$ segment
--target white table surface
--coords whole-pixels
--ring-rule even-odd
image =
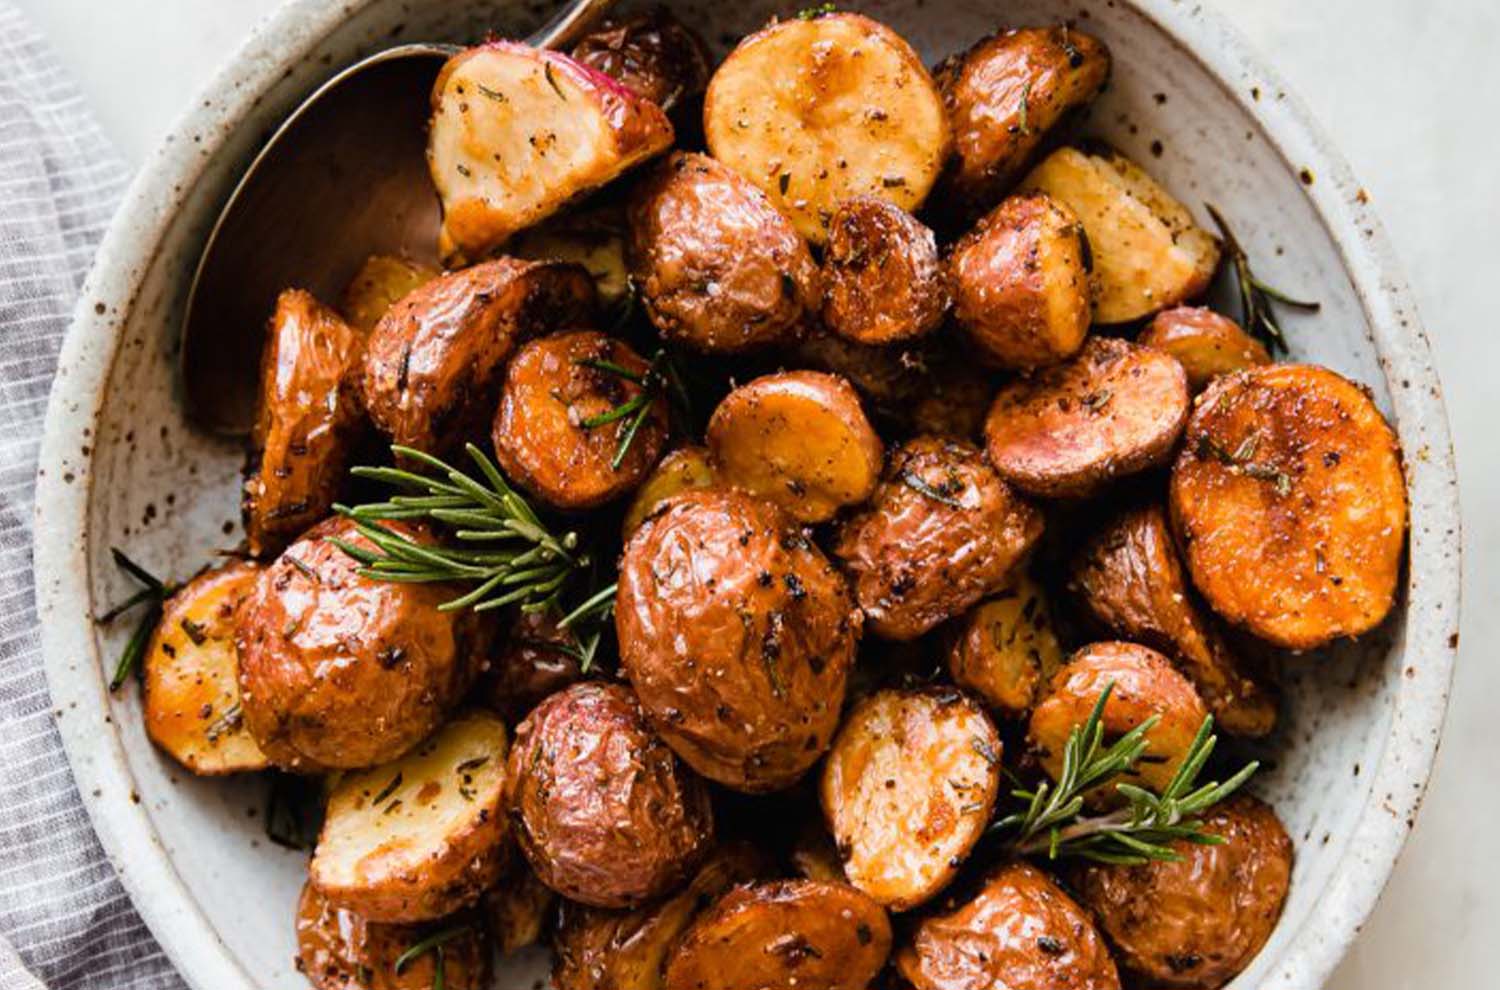
[[[1487,724],[1486,713],[1500,696],[1500,664],[1484,654],[1500,637],[1500,443],[1496,376],[1500,371],[1500,310],[1491,294],[1500,275],[1500,182],[1500,51],[1500,4],[1486,0],[1217,0],[1312,106],[1371,193],[1408,269],[1435,349],[1456,440],[1466,527],[1466,600],[1462,628],[1463,653],[1437,772],[1415,832],[1380,906],[1331,985],[1332,990],[1403,990],[1490,987],[1500,938],[1500,855],[1480,831],[1500,821],[1500,789],[1492,780],[1500,759],[1500,735]],[[19,0],[75,73],[107,132],[132,162],[139,162],[211,73],[277,0]]]

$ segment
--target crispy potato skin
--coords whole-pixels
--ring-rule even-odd
[[[696,153],[674,153],[637,187],[631,203],[629,254],[632,270],[651,320],[669,340],[706,352],[735,352],[795,339],[809,314],[817,311],[821,295],[820,273],[806,244],[760,190],[714,159]]]
[[[1138,866],[1087,865],[1075,877],[1078,896],[1094,913],[1115,946],[1122,966],[1143,978],[1151,987],[1216,988],[1228,982],[1254,958],[1274,930],[1288,891],[1293,860],[1293,844],[1271,808],[1249,795],[1236,795],[1203,814],[1205,832],[1225,839],[1222,845],[1200,845],[1179,841],[1171,844],[1182,860]]]
[[[674,888],[707,853],[713,837],[713,819],[706,788],[651,731],[635,697],[625,686],[585,681],[545,699],[519,726],[510,760],[506,802],[522,850],[541,882],[572,900],[602,908],[632,907]]]
[[[711,487],[719,482],[718,470],[712,462],[707,448],[690,444],[668,453],[638,488],[625,514],[622,527],[624,537],[627,541],[667,499],[683,491]]]
[[[328,514],[342,484],[350,450],[358,440],[364,422],[357,380],[365,337],[305,291],[288,289],[279,295],[262,354],[257,412],[250,439],[242,501],[243,521],[250,552],[259,558],[274,555],[303,530]]]
[[[1154,715],[1160,720],[1146,735],[1150,754],[1162,761],[1140,765],[1140,780],[1151,789],[1160,793],[1177,771],[1208,711],[1191,683],[1160,653],[1136,643],[1100,642],[1079,649],[1054,677],[1048,694],[1032,713],[1027,737],[1048,773],[1056,780],[1062,766],[1064,747],[1072,727],[1085,723],[1105,686],[1114,684],[1101,716],[1106,737],[1121,736]],[[1111,803],[1115,796],[1094,792],[1095,803]]]
[[[1073,361],[1051,367],[1003,387],[994,399],[985,427],[987,454],[998,475],[1025,493],[1044,498],[1073,498],[1094,495],[1112,481],[1164,463],[1169,457],[1188,417],[1189,399],[1186,376],[1176,360],[1159,351],[1114,338],[1090,337]]]
[[[854,388],[842,378],[814,371],[792,371],[763,376],[733,390],[716,408],[707,427],[707,442],[722,480],[778,505],[798,522],[826,522],[842,507],[864,502],[873,491],[880,475],[884,451],[881,441],[866,418]]]
[[[772,504],[733,490],[703,489],[674,496],[626,545],[620,569],[615,623],[623,667],[658,732],[697,772],[732,789],[755,793],[781,789],[796,781],[818,758],[833,738],[862,622],[844,579],[783,513]]]
[[[299,954],[295,964],[317,990],[426,990],[436,984],[436,955],[430,951],[411,960],[398,974],[394,965],[411,946],[450,926],[443,924],[424,925],[375,923],[333,905],[311,883],[304,885],[295,918]],[[482,924],[472,923],[466,933],[443,943],[444,986],[450,990],[479,990],[490,985],[491,954]]]
[[[244,724],[234,640],[234,616],[238,604],[254,585],[261,568],[252,562],[235,561],[198,576],[171,597],[152,636],[144,658],[144,718],[147,734],[157,746],[195,774],[210,775],[265,769],[269,762]]]
[[[1264,736],[1277,722],[1276,695],[1245,671],[1218,630],[1207,619],[1192,596],[1171,535],[1165,511],[1155,504],[1126,509],[1090,536],[1077,551],[1070,566],[1069,586],[1090,618],[1113,635],[1152,646],[1170,656],[1196,688],[1223,731],[1236,735]]]
[[[999,790],[1001,744],[996,728],[977,703],[951,688],[928,691],[881,691],[861,701],[849,714],[826,760],[820,794],[825,815],[843,861],[843,871],[849,883],[889,909],[902,912],[925,902],[946,886],[985,830]]]
[[[1194,584],[1217,614],[1269,642],[1291,649],[1308,649],[1369,631],[1383,621],[1395,601],[1407,526],[1407,500],[1397,437],[1364,390],[1328,369],[1309,365],[1278,365],[1253,369],[1219,379],[1197,400],[1169,487],[1172,521]]]
[[[523,858],[513,856],[499,882],[484,894],[482,903],[492,937],[500,956],[506,957],[541,941],[557,911],[559,899],[556,893],[540,881]]]
[[[356,575],[359,564],[329,541],[330,536],[372,549],[349,521],[335,517],[310,530],[264,570],[236,611],[235,640],[240,662],[240,691],[245,723],[268,758],[280,768],[301,772],[368,767],[395,759],[436,729],[472,683],[489,640],[488,628],[474,612],[439,612],[438,606],[455,595],[449,586],[375,582]],[[393,531],[415,536],[417,532],[400,523],[386,523]]]
[[[1002,32],[980,42],[964,54],[947,59],[935,73],[953,133],[954,153],[944,177],[945,200],[955,202],[969,218],[982,214],[1000,200],[1028,164],[1041,143],[1066,115],[1091,103],[1105,85],[1111,70],[1111,54],[1101,41],[1069,27],[1019,29]]]
[[[343,291],[339,307],[340,312],[348,323],[364,334],[369,334],[392,305],[410,293],[438,276],[440,272],[437,268],[399,256],[387,255],[370,255]]]
[[[824,323],[837,334],[858,343],[880,345],[921,337],[939,328],[949,304],[949,292],[932,231],[901,208],[877,196],[859,196],[841,202],[832,215],[823,262],[825,295],[822,312]]]
[[[584,364],[589,361],[611,362],[644,377],[649,364],[623,342],[594,331],[578,331],[541,338],[524,345],[508,366],[492,433],[497,463],[509,478],[554,507],[573,510],[595,507],[618,498],[638,485],[654,466],[667,442],[669,423],[665,398],[654,397],[619,467],[611,465],[623,438],[635,420],[634,414],[594,426],[585,425],[593,418],[605,415],[640,396],[644,386],[623,376]]]
[[[1031,712],[1044,686],[1064,661],[1043,590],[1023,571],[1015,572],[1003,591],[973,607],[946,630],[947,668],[955,683],[980,697],[993,712],[1006,718],[1024,718]]]
[[[1252,367],[1270,364],[1271,358],[1265,347],[1231,319],[1206,308],[1181,306],[1159,312],[1137,339],[1138,343],[1165,351],[1182,363],[1193,393],[1201,392],[1215,377]]]
[[[1043,520],[1039,511],[1015,495],[993,472],[973,445],[956,439],[920,437],[902,446],[892,456],[868,508],[843,523],[833,552],[849,573],[871,631],[886,639],[914,639],[1003,587],[1010,571],[1042,534]]]
[[[667,112],[701,94],[706,88],[710,73],[707,51],[700,38],[663,7],[620,21],[608,21],[584,36],[572,49],[572,57],[582,64],[610,76],[639,96],[654,103]]]
[[[439,277],[402,298],[386,313],[368,339],[361,386],[371,419],[391,441],[441,456],[466,441],[481,437],[499,397],[507,360],[519,342],[548,327],[590,324],[595,304],[594,284],[586,271],[578,265],[502,258]]]
[[[738,887],[723,896],[691,925],[666,962],[663,990],[862,990],[875,978],[889,955],[892,938],[888,917],[880,906],[850,886],[809,880],[791,880]]]
[[[1026,370],[1066,360],[1082,347],[1092,319],[1090,263],[1082,226],[1067,207],[1040,193],[1007,198],[956,244],[948,260],[949,280],[953,288],[956,318],[974,349],[988,362],[1000,367]]]
[[[1043,872],[1022,861],[1001,866],[988,876],[981,890],[967,902],[947,904],[944,912],[923,918],[893,958],[897,970],[914,990],[990,990],[994,988],[1072,988],[1076,990],[1119,990],[1120,980],[1111,954],[1089,915]]]
[[[578,641],[573,634],[557,625],[560,617],[555,611],[520,612],[490,662],[483,681],[486,703],[510,724],[516,724],[543,699],[583,678],[581,664],[575,653]]]

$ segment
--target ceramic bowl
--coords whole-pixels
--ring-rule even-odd
[[[239,445],[197,433],[183,420],[174,359],[185,291],[207,229],[234,181],[265,135],[302,94],[358,56],[403,40],[475,40],[490,32],[521,35],[543,19],[541,4],[490,0],[422,4],[407,0],[293,0],[260,28],[192,106],[136,179],[102,246],[65,345],[49,411],[39,484],[36,568],[43,637],[54,702],[75,775],[100,836],[142,915],[189,982],[200,990],[264,990],[307,986],[294,967],[293,907],[306,857],[267,843],[259,817],[261,780],[194,780],[153,749],[143,732],[137,692],[106,693],[107,670],[129,630],[97,627],[89,618],[133,590],[110,562],[109,548],[119,545],[156,572],[183,577],[238,538]],[[1438,740],[1458,630],[1458,515],[1448,430],[1426,339],[1380,226],[1350,172],[1299,103],[1226,24],[1199,4],[1168,0],[867,0],[854,6],[891,24],[934,61],[1000,26],[1074,21],[1111,45],[1116,75],[1087,127],[1143,163],[1194,210],[1210,200],[1231,217],[1269,282],[1322,299],[1322,313],[1286,317],[1294,358],[1324,363],[1368,385],[1401,434],[1411,494],[1410,564],[1402,607],[1377,635],[1288,664],[1286,718],[1255,788],[1275,805],[1298,844],[1292,893],[1275,934],[1236,988],[1319,987],[1375,903],[1416,814]],[[798,2],[675,0],[672,5],[718,49]],[[499,986],[524,988],[543,975],[546,961],[533,955],[506,966]]]

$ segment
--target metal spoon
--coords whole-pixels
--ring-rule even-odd
[[[223,434],[244,434],[252,426],[263,329],[281,289],[303,287],[330,305],[369,254],[396,254],[435,263],[439,208],[427,169],[425,143],[430,91],[442,63],[461,48],[443,44],[408,44],[377,53],[343,70],[314,91],[287,117],[249,166],[211,229],[189,291],[180,348],[183,389],[190,417],[203,428]],[[572,0],[526,42],[537,47],[565,47],[578,39],[615,0]]]

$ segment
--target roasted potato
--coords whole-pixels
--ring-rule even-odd
[[[868,508],[843,524],[833,551],[851,576],[857,599],[873,632],[887,639],[913,640],[1003,587],[1011,570],[1042,534],[1043,517],[996,476],[973,445],[956,439],[922,437],[906,443],[893,454]]]
[[[923,204],[943,165],[950,147],[949,127],[938,90],[917,52],[891,29],[857,13],[827,13],[819,16],[778,21],[743,39],[713,74],[705,99],[704,124],[707,144],[714,157],[762,189],[809,242],[825,243],[830,220],[839,203],[860,195],[873,195],[912,212]]]
[[[563,54],[508,41],[493,41],[458,53],[445,63],[434,85],[428,145],[428,164],[444,210],[439,250],[452,262],[474,261],[504,244],[513,234],[541,220],[589,190],[600,187],[633,166],[671,147],[674,128],[660,107],[600,71]]]
[[[519,613],[491,659],[483,679],[484,696],[487,704],[510,724],[515,725],[543,699],[581,679],[583,675],[577,636],[572,632],[558,627],[560,613],[551,609]]]
[[[974,349],[986,362],[1001,367],[1025,370],[1056,363],[1072,356],[1082,347],[1092,319],[1091,262],[1083,227],[1068,208],[1040,193],[1007,198],[955,245],[948,259],[948,271],[955,302],[955,316]]]
[[[1022,190],[1038,190],[1067,205],[1083,224],[1091,249],[1097,286],[1095,321],[1106,325],[1135,321],[1198,296],[1207,289],[1219,264],[1220,248],[1217,239],[1196,225],[1190,212],[1128,158],[1109,148],[1093,154],[1072,147],[1055,151],[1021,182]]]
[[[553,890],[540,881],[523,857],[512,857],[498,883],[484,894],[482,905],[496,949],[503,958],[541,941],[557,911],[559,898]]]
[[[711,460],[707,448],[691,445],[673,451],[666,455],[638,488],[625,514],[622,529],[626,540],[670,497],[684,491],[710,487],[719,482],[718,470]]]
[[[908,415],[910,407],[930,385],[929,366],[930,348],[927,341],[914,342],[910,345],[877,346],[860,344],[839,336],[822,327],[814,327],[787,352],[789,364],[834,374],[849,381],[866,401],[873,413],[886,420],[896,421]]]
[[[1136,342],[1168,352],[1182,364],[1193,393],[1201,392],[1217,376],[1272,362],[1265,347],[1231,319],[1206,308],[1179,306],[1158,313],[1139,336]]]
[[[707,427],[707,442],[721,480],[774,503],[800,522],[814,523],[829,520],[840,508],[867,500],[880,476],[883,454],[882,442],[864,415],[857,392],[844,379],[815,371],[792,371],[763,376],[732,390],[715,409]]]
[[[868,897],[845,885],[808,880],[792,880],[737,887],[723,896],[691,924],[665,963],[663,990],[862,990],[877,976],[888,956],[893,935],[885,911]]]
[[[1263,639],[1289,649],[1308,649],[1371,630],[1385,618],[1395,601],[1407,525],[1407,501],[1399,447],[1395,434],[1365,390],[1332,371],[1311,365],[1281,365],[1252,369],[1216,380],[1198,399],[1169,485],[1172,520],[1194,584],[1217,614]]]
[[[1022,569],[1016,569],[1002,591],[972,608],[946,630],[946,666],[955,683],[979,696],[992,711],[1007,718],[1026,717],[1039,699],[1044,687],[1063,663],[1062,651],[1052,623],[1050,608],[1044,590]]]
[[[823,262],[825,294],[822,311],[824,324],[836,334],[861,344],[883,345],[924,336],[938,329],[948,308],[949,294],[933,232],[899,207],[877,196],[858,196],[839,203],[831,218]]]
[[[978,893],[963,902],[951,898],[942,912],[923,917],[894,956],[896,969],[913,990],[979,990],[983,988],[1068,988],[1072,990],[1119,990],[1120,980],[1109,950],[1088,914],[1043,872],[1024,862],[1011,862],[991,871]]]
[[[508,831],[502,803],[507,779],[506,727],[495,715],[475,709],[457,717],[399,761],[341,777],[330,792],[326,816],[309,869],[311,881],[329,902],[375,922],[415,922],[432,920],[471,905],[498,879],[504,864]]]
[[[704,92],[710,75],[708,55],[703,43],[696,34],[664,8],[660,7],[622,21],[607,21],[581,38],[570,53],[580,63],[613,78],[641,98],[651,101],[667,113]]]
[[[144,655],[144,720],[147,734],[157,746],[194,774],[213,775],[265,769],[269,762],[245,726],[238,682],[238,661],[234,644],[234,615],[239,602],[249,593],[261,569],[252,562],[235,561],[197,576],[168,600]]]
[[[1146,734],[1148,760],[1141,760],[1138,782],[1160,793],[1176,773],[1208,712],[1196,690],[1160,653],[1135,643],[1099,642],[1076,651],[1051,682],[1049,693],[1032,713],[1027,736],[1047,772],[1056,780],[1061,771],[1066,743],[1072,729],[1085,723],[1105,688],[1113,685],[1100,720],[1107,737],[1119,737],[1156,715],[1158,721]],[[1113,803],[1113,794],[1092,794],[1093,803]]]
[[[1092,496],[1116,479],[1166,463],[1183,429],[1190,406],[1186,379],[1181,366],[1167,354],[1114,338],[1090,337],[1074,360],[1047,368],[1002,387],[993,402],[985,427],[987,457],[1000,477],[1022,491],[1038,497],[1068,498]]]
[[[615,620],[622,665],[659,733],[696,771],[730,788],[754,793],[781,789],[796,781],[826,749],[835,731],[862,621],[844,579],[785,514],[768,502],[728,489],[703,489],[674,496],[626,545],[620,568]]]
[[[592,276],[599,300],[605,307],[620,307],[631,291],[625,252],[626,222],[623,209],[619,204],[611,203],[557,214],[517,235],[507,245],[506,252],[518,258],[579,264]]]
[[[972,441],[980,435],[996,388],[991,376],[970,363],[953,360],[939,360],[930,370],[926,384],[902,417],[910,434],[917,436],[927,434],[952,437]]]
[[[1069,26],[1009,30],[986,38],[961,55],[951,57],[939,66],[936,76],[953,134],[954,153],[942,180],[943,204],[958,219],[972,219],[988,211],[1005,195],[1047,137],[1070,114],[1088,105],[1104,87],[1111,70],[1111,55],[1102,42]]]
[[[1246,736],[1265,736],[1275,726],[1277,711],[1275,694],[1247,671],[1222,636],[1201,611],[1190,590],[1163,509],[1154,504],[1127,509],[1106,522],[1076,551],[1070,567],[1069,586],[1086,614],[1110,634],[1149,645],[1167,654],[1195,687],[1220,726],[1228,733]]]
[[[829,753],[822,777],[821,802],[850,884],[890,910],[904,911],[926,902],[948,884],[988,825],[999,789],[1001,741],[994,725],[977,703],[951,688],[925,691],[881,691],[861,701],[848,715]]]
[[[1170,845],[1180,859],[1136,866],[1088,865],[1074,878],[1079,899],[1092,910],[1115,947],[1122,966],[1152,986],[1212,989],[1226,984],[1254,958],[1274,930],[1288,892],[1293,858],[1293,844],[1271,808],[1248,795],[1237,795],[1202,814],[1205,833],[1223,840],[1221,845],[1201,845],[1179,840]]]
[[[348,323],[364,334],[370,333],[391,306],[410,293],[438,276],[440,272],[437,268],[399,256],[387,255],[370,255],[344,289],[338,309]]]
[[[361,388],[372,421],[391,441],[441,456],[468,440],[481,438],[499,398],[507,360],[520,341],[546,328],[590,325],[596,296],[588,273],[577,265],[502,258],[443,276],[406,295],[387,312],[368,339]]]
[[[358,442],[363,420],[357,380],[365,337],[305,291],[288,289],[279,295],[262,354],[257,409],[250,439],[242,501],[243,524],[251,554],[258,557],[273,556],[302,531],[328,514],[342,484],[350,450]]]
[[[505,801],[521,848],[540,881],[571,900],[603,908],[633,907],[672,889],[690,873],[711,846],[714,821],[706,788],[651,731],[633,693],[622,685],[585,681],[544,699],[518,727],[508,772]]]
[[[478,919],[460,915],[461,933],[444,940],[439,948],[420,953],[397,967],[407,952],[427,939],[457,927],[443,922],[425,925],[372,923],[354,913],[334,906],[310,883],[304,886],[297,909],[296,928],[298,947],[297,967],[318,990],[425,990],[440,985],[448,990],[483,990],[490,985],[491,953],[486,934]]]
[[[261,572],[235,613],[235,642],[240,664],[240,692],[245,724],[266,756],[279,768],[302,772],[371,767],[398,758],[435,730],[463,696],[476,675],[489,644],[488,628],[476,613],[438,609],[456,593],[447,585],[379,582],[356,574],[361,565],[332,542],[335,538],[369,551],[374,547],[347,519],[333,518],[313,528]],[[393,533],[421,542],[428,538],[410,526],[394,522],[382,524]]]
[[[616,499],[637,486],[653,468],[665,446],[669,429],[667,404],[650,365],[622,341],[594,331],[578,331],[541,338],[525,345],[509,363],[493,428],[496,461],[507,477],[552,506],[572,510],[591,508]]]
[[[648,316],[666,338],[704,352],[734,352],[795,339],[809,314],[817,311],[821,297],[819,271],[806,244],[760,190],[717,161],[700,154],[675,153],[638,185],[631,200],[629,258]]]

